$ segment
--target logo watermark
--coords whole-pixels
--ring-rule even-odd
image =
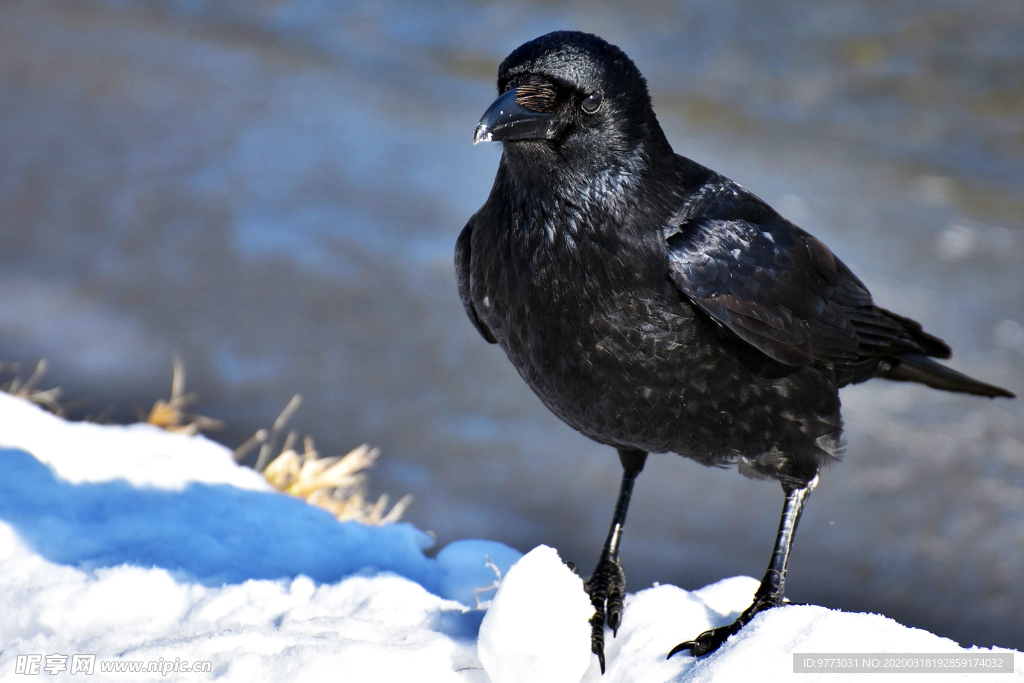
[[[48,655],[36,654],[17,655],[15,663],[15,674],[28,676],[39,675],[43,672],[53,675],[63,672],[73,674],[93,675],[97,669],[102,673],[158,673],[165,676],[171,673],[212,673],[212,661],[190,661],[179,658],[167,659],[162,657],[157,660],[129,660],[121,659],[97,660],[96,654],[76,654],[68,655],[56,653]]]

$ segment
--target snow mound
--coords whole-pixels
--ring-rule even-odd
[[[579,578],[565,567],[554,550],[543,546],[525,555],[493,541],[461,540],[428,557],[429,535],[405,523],[376,528],[335,521],[327,512],[271,490],[255,472],[236,466],[227,449],[202,438],[169,434],[144,425],[117,427],[65,422],[21,400],[0,393],[0,676],[0,680],[127,681],[404,681],[495,683],[548,680],[585,683],[792,680],[793,652],[963,652],[956,643],[876,615],[843,613],[813,606],[789,606],[761,614],[717,652],[700,660],[684,655],[664,659],[671,647],[711,627],[729,623],[750,601],[758,582],[743,576],[690,592],[666,584],[628,595],[618,638],[606,632],[607,675],[602,676],[589,648],[590,605]],[[102,668],[115,664],[159,665],[210,662],[210,672],[112,672]],[[946,674],[941,680],[1024,680],[1024,658],[1018,656],[1014,675]],[[94,674],[70,673],[74,655],[94,655]],[[500,574],[504,578],[488,611],[477,607]],[[799,681],[841,681],[840,674],[801,674]]]
[[[201,436],[192,437],[167,432],[152,425],[142,423],[128,426],[103,425],[85,422],[66,422],[22,400],[0,393],[0,446],[29,451],[37,462],[47,465],[65,481],[71,484],[123,481],[134,487],[149,487],[178,492],[193,483],[224,484],[243,490],[271,491],[269,484],[254,470],[237,466],[226,448]]]
[[[516,683],[523,680],[538,683],[572,683],[580,680],[591,663],[589,620],[594,611],[581,579],[564,564],[554,549],[546,546],[539,546],[520,559],[504,578],[480,628],[478,644],[479,658],[492,683]]]

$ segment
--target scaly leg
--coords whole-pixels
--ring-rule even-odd
[[[592,652],[598,656],[602,674],[605,670],[604,645],[604,627],[606,622],[615,635],[621,622],[625,592],[625,577],[619,559],[619,548],[631,495],[636,478],[643,469],[648,453],[639,450],[619,449],[619,455],[624,471],[612,523],[597,566],[585,586],[596,612],[590,621],[592,628]]]
[[[810,493],[817,483],[817,476],[803,487],[783,486],[786,498],[776,542],[767,571],[754,597],[753,603],[731,624],[705,631],[693,640],[681,643],[672,649],[668,655],[669,659],[680,651],[689,650],[693,656],[701,656],[715,651],[725,642],[728,637],[736,633],[758,613],[784,604],[785,578],[789,556],[798,522]]]

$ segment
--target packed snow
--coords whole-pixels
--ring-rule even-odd
[[[495,541],[469,540],[452,543],[433,555],[431,536],[405,523],[376,527],[337,522],[329,513],[274,491],[258,474],[234,463],[228,450],[204,438],[171,434],[147,425],[113,426],[66,422],[18,398],[0,396],[0,680],[369,681],[569,682],[768,681],[793,678],[793,653],[957,653],[966,651],[952,641],[877,615],[844,613],[815,606],[790,606],[763,613],[717,652],[700,660],[684,655],[664,659],[672,646],[706,629],[730,622],[749,602],[758,582],[748,577],[729,578],[693,592],[662,584],[629,595],[619,636],[606,635],[607,672],[603,677],[589,649],[589,602],[581,582],[552,548],[541,546],[524,555]],[[1024,657],[1016,656],[1014,674],[944,674],[943,680],[1024,680]],[[798,674],[799,681],[865,680],[857,674]],[[152,661],[162,672],[114,671],[110,667],[149,666]]]
[[[477,648],[480,661],[492,683],[515,683],[522,681],[541,683],[558,683],[581,680],[590,663],[590,627],[588,621],[594,612],[580,578],[563,563],[554,549],[542,545],[524,556],[501,583],[497,594],[480,627]]]

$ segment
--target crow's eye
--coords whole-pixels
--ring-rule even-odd
[[[588,114],[594,114],[600,107],[603,101],[603,95],[601,91],[596,91],[581,102],[581,107],[584,112]]]

